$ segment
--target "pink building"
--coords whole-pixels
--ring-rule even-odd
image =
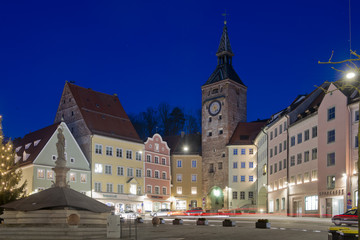
[[[145,143],[145,188],[144,211],[156,211],[160,209],[170,209],[170,202],[171,190],[170,153],[170,149],[165,141],[164,142],[159,134],[155,134],[152,138],[149,137]]]

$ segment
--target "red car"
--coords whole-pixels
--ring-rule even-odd
[[[205,212],[204,211],[201,207],[196,207],[191,209],[190,209],[185,212],[185,214],[190,216],[191,215],[196,215],[194,216],[199,215],[200,215]]]
[[[353,225],[358,224],[358,220],[357,209],[352,209],[342,214],[333,216],[332,218],[332,222],[337,226],[339,226],[342,224]]]

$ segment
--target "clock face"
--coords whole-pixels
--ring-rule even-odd
[[[218,114],[219,113],[221,109],[221,105],[219,101],[214,101],[210,104],[209,109],[209,111],[210,115],[214,116]]]

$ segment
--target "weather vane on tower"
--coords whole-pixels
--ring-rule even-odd
[[[226,13],[226,9],[225,8],[225,13],[222,14],[223,17],[224,15],[224,24],[226,25],[227,24],[227,20],[226,19],[229,14]]]

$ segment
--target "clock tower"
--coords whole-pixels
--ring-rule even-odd
[[[225,22],[218,50],[216,54],[218,63],[216,68],[204,85],[202,87],[202,130],[203,186],[204,195],[206,198],[206,209],[220,209],[224,207],[228,207],[224,201],[224,197],[227,193],[227,188],[229,181],[229,170],[228,153],[226,147],[239,121],[240,122],[246,122],[247,118],[247,88],[236,73],[232,65],[232,58],[234,55],[232,51],[227,31],[227,27]]]

